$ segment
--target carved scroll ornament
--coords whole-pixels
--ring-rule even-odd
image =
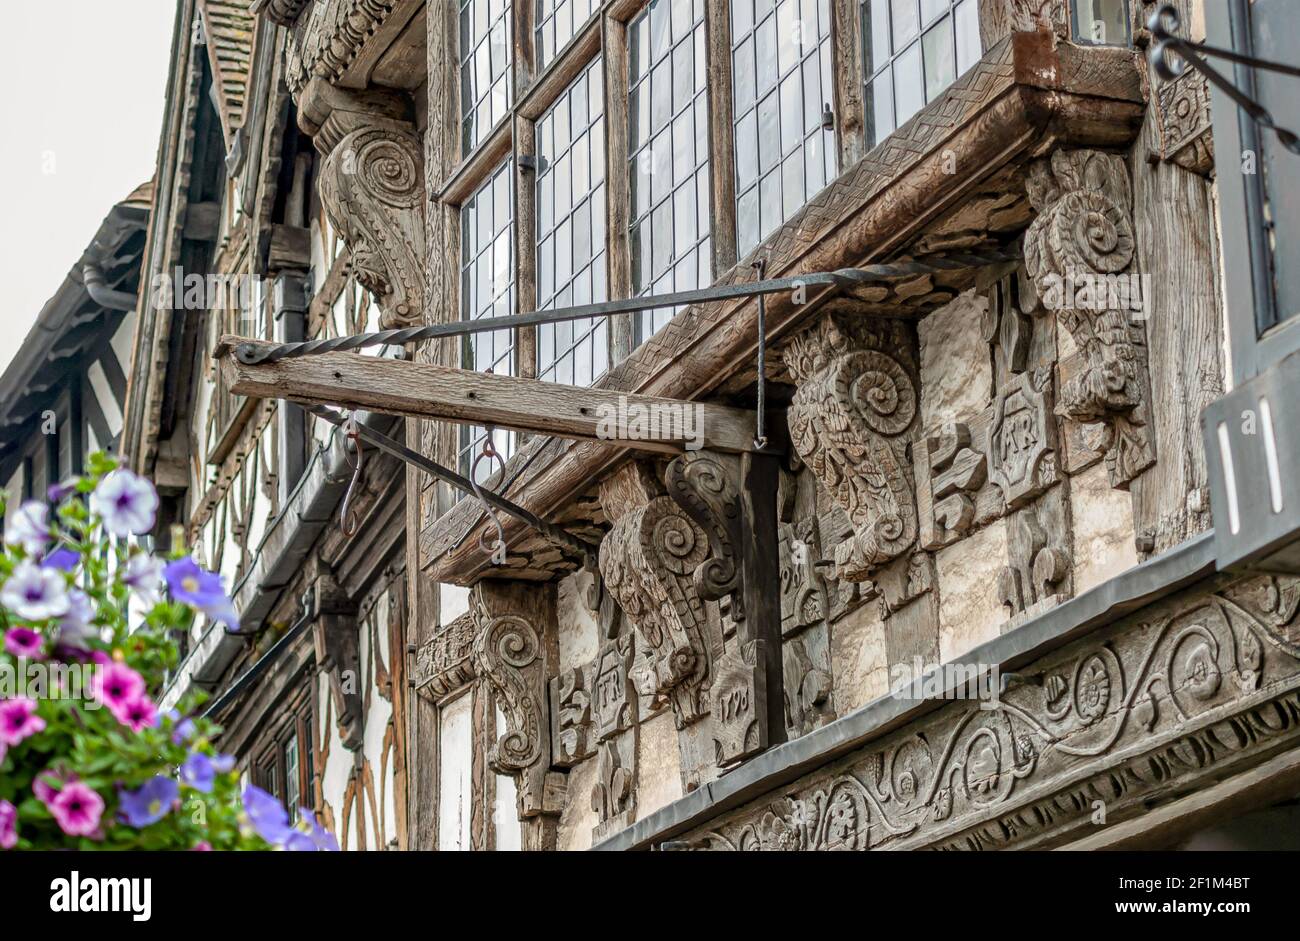
[[[708,714],[707,694],[711,679],[712,637],[718,632],[716,611],[709,610],[695,585],[695,574],[710,556],[707,534],[669,497],[656,493],[658,486],[649,470],[629,464],[602,488],[602,504],[616,523],[601,543],[599,565],[605,584],[642,639],[651,656],[653,693],[670,699],[679,729]]]
[[[852,581],[867,580],[875,568],[903,554],[917,539],[917,516],[911,467],[907,455],[908,435],[917,413],[918,400],[911,365],[910,342],[903,324],[856,321],[852,313],[831,311],[793,339],[784,352],[785,362],[799,386],[787,414],[792,442],[821,485],[847,513],[854,529],[853,538],[835,547],[837,576]]]
[[[475,586],[472,607],[476,630],[472,658],[476,674],[486,679],[495,693],[497,705],[504,719],[504,730],[490,750],[487,762],[494,772],[518,778],[520,819],[551,811],[547,799],[547,778],[551,757],[550,729],[546,690],[547,659],[544,652],[545,612],[555,602],[541,587],[522,583],[480,583]]]
[[[1105,432],[1103,443],[1112,486],[1122,488],[1154,461],[1154,447],[1147,424],[1149,405],[1146,346],[1142,324],[1131,321],[1131,311],[1109,307],[1115,277],[1129,274],[1135,259],[1135,238],[1131,215],[1132,200],[1129,176],[1122,158],[1096,151],[1058,151],[1031,166],[1028,187],[1029,200],[1038,214],[1025,235],[1025,265],[1041,303],[1048,309],[1055,309],[1060,323],[1069,331],[1083,358],[1082,372],[1062,384],[1057,413],[1083,423],[1102,422]]]
[[[348,92],[317,81],[300,98],[300,123],[304,131],[314,137],[316,147],[324,156],[320,177],[320,196],[331,223],[350,248],[352,268],[358,280],[375,296],[381,311],[381,324],[386,330],[421,322],[424,308],[424,227],[422,202],[425,194],[421,142],[407,116],[409,106],[401,97],[383,92]]]

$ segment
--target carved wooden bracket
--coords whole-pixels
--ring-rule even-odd
[[[788,412],[791,437],[797,451],[832,498],[846,511],[854,528],[854,538],[834,548],[838,577],[854,581],[869,580],[874,569],[905,553],[917,539],[917,518],[912,470],[906,451],[918,408],[913,347],[907,326],[898,321],[869,321],[854,317],[852,309],[839,306],[822,315],[815,324],[792,339],[784,351],[784,360],[799,386]]]
[[[314,79],[299,98],[300,124],[324,157],[320,175],[320,195],[331,223],[349,246],[353,270],[361,283],[378,299],[384,329],[408,326],[423,321],[425,300],[423,199],[425,195],[422,146],[409,115],[410,107],[403,95],[375,90],[356,92],[334,87],[321,79]]]
[[[314,0],[255,0],[254,4],[250,7],[250,11],[261,16],[281,26],[292,27],[306,8],[312,4]]]
[[[731,596],[730,616],[734,622],[744,620],[741,586],[741,568],[737,554],[741,544],[741,508],[738,487],[740,461],[737,457],[702,451],[687,452],[670,462],[665,473],[665,480],[670,494],[687,515],[703,529],[709,544],[709,555],[693,573],[694,585],[701,598],[715,600]]]
[[[1025,264],[1042,309],[1053,310],[1072,337],[1082,360],[1076,374],[1067,377],[1064,363],[1057,413],[1084,423],[1102,422],[1105,432],[1103,443],[1112,486],[1123,489],[1156,459],[1148,422],[1150,408],[1145,335],[1142,323],[1133,321],[1133,312],[1113,303],[1118,296],[1132,300],[1130,277],[1136,256],[1130,181],[1123,157],[1089,150],[1059,150],[1031,165],[1027,186],[1029,198],[1038,215],[1025,235]]]
[[[629,462],[601,486],[601,502],[614,525],[602,542],[599,563],[606,586],[641,637],[651,657],[652,675],[647,678],[650,693],[670,699],[679,729],[702,718],[708,712],[707,697],[716,642],[720,635],[717,611],[707,606],[696,587],[695,575],[709,559],[709,537],[671,497],[665,496],[652,469],[641,463]]]
[[[551,746],[547,688],[548,666],[556,660],[555,587],[519,582],[485,581],[474,586],[472,608],[476,630],[472,658],[477,674],[491,685],[506,728],[489,752],[489,766],[498,774],[514,776],[518,783],[519,816],[522,821],[541,815],[558,815],[563,805],[554,798],[562,789],[563,775],[550,771]]]

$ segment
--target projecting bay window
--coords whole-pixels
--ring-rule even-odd
[[[460,73],[462,148],[464,155],[472,152],[508,113],[513,101],[512,51],[513,17],[510,0],[460,0]]]
[[[513,208],[510,163],[501,164],[461,207],[461,283],[460,298],[462,319],[471,320],[516,314]],[[462,341],[462,368],[483,372],[490,370],[497,375],[513,375],[514,335],[513,330],[498,330],[467,335]],[[459,466],[463,474],[469,475],[475,455],[481,452],[486,435],[483,428],[462,426]],[[493,446],[507,458],[513,447],[513,433],[497,428]],[[482,461],[478,469],[479,479],[486,479],[497,467],[496,462]]]
[[[536,123],[537,172],[536,177],[536,257],[538,309],[561,308],[607,301],[605,134],[602,63],[599,58],[586,67]],[[586,386],[608,369],[608,329],[605,317],[537,327],[537,377],[569,385]]]
[[[539,70],[549,64],[600,7],[600,0],[535,0],[535,53]]]
[[[833,100],[830,0],[736,0],[731,4],[738,247],[742,258],[794,214],[836,174],[835,136],[827,116]]]
[[[654,0],[628,27],[629,80],[628,121],[629,128],[630,240],[632,289],[635,296],[690,290],[711,283],[709,149],[704,13],[702,0]],[[676,312],[670,308],[641,313],[638,339],[645,339],[663,327]]]
[[[952,82],[980,59],[981,51],[977,6],[979,0],[864,0],[862,7],[862,36],[866,81],[864,100],[867,147],[875,146],[943,92]]]

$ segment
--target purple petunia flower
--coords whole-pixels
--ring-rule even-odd
[[[21,545],[30,557],[40,556],[53,539],[50,533],[49,508],[43,503],[35,500],[23,503],[7,520],[6,543],[12,545]]]
[[[281,845],[284,850],[292,852],[313,852],[317,850],[316,846],[309,835],[300,831],[292,830],[285,838]]]
[[[91,836],[97,832],[104,807],[104,801],[97,792],[81,782],[73,782],[66,785],[47,805],[56,822],[66,834],[74,836]]]
[[[175,709],[169,710],[168,715],[174,724],[171,738],[174,745],[188,744],[195,736],[197,731],[194,721],[188,717],[182,718]]]
[[[50,503],[55,504],[60,503],[75,492],[77,487],[77,479],[71,479],[66,481],[52,485],[47,488],[47,498]]]
[[[199,752],[194,752],[189,755],[181,766],[180,771],[181,780],[188,786],[204,793],[210,793],[214,784],[216,773],[211,760],[207,755]]]
[[[123,707],[128,703],[137,699],[145,694],[146,684],[140,674],[125,664],[111,661],[95,672],[92,682],[92,694],[97,701],[111,709]]]
[[[121,581],[130,588],[147,604],[156,603],[161,595],[159,591],[163,578],[164,563],[155,557],[146,553],[139,553],[129,558]]]
[[[102,519],[105,530],[113,535],[121,537],[145,534],[152,530],[159,501],[153,485],[147,480],[127,470],[120,469],[111,472],[103,478],[92,493],[89,503],[91,511]]]
[[[316,849],[321,851],[340,852],[337,840],[331,833],[318,823],[313,813],[308,808],[299,808],[300,819],[309,827],[309,835]]]
[[[236,760],[233,755],[225,754],[221,754],[212,759],[214,769],[220,774],[225,774],[230,772],[235,766]]]
[[[294,831],[289,826],[288,813],[274,796],[253,785],[248,785],[243,792],[243,800],[244,808],[255,831],[269,844],[276,846],[282,845]]]
[[[23,561],[14,568],[13,572],[0,591],[0,603],[20,617],[29,620],[43,620],[61,616],[68,611],[69,603],[64,575],[57,570],[45,569],[30,561]]]
[[[55,569],[66,573],[74,570],[80,561],[80,556],[74,550],[64,547],[60,547],[47,554],[41,561],[41,567]]]
[[[238,630],[239,620],[231,600],[225,592],[221,577],[199,567],[192,557],[187,556],[169,563],[163,571],[169,590],[175,599],[190,605],[214,620],[223,622],[234,630]]]
[[[5,635],[4,649],[17,658],[40,659],[43,654],[43,639],[39,633],[28,628],[22,627],[11,628]]]
[[[135,791],[119,791],[119,797],[121,814],[126,823],[135,828],[141,829],[158,821],[168,813],[179,798],[179,785],[169,778],[160,775],[152,778]]]
[[[16,807],[7,800],[0,800],[0,849],[11,850],[17,845],[17,819],[18,815]]]
[[[121,723],[137,733],[146,727],[154,727],[158,725],[159,719],[155,704],[145,696],[140,696],[125,703],[120,704],[116,707],[110,705],[109,710]]]
[[[29,737],[46,729],[46,722],[36,713],[37,707],[36,701],[26,697],[0,701],[0,742],[8,746],[16,746]]]

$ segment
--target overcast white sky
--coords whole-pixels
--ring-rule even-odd
[[[6,143],[0,147],[0,279],[4,307],[0,315],[0,372],[7,366],[44,303],[51,297],[91,239],[110,208],[153,175],[158,146],[177,0],[61,0],[38,3],[5,2],[5,52],[0,58],[0,123]]]

